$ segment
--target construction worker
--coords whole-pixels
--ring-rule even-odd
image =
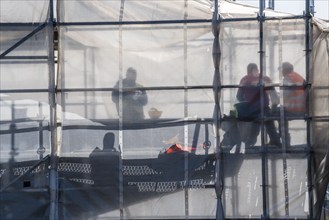
[[[261,110],[261,102],[263,102],[264,109],[264,114],[268,115],[271,111],[271,108],[269,106],[271,101],[272,106],[276,106],[279,102],[279,98],[274,88],[264,89],[264,96],[262,101],[261,96],[259,84],[260,79],[260,75],[258,67],[256,63],[250,63],[247,67],[247,74],[240,81],[240,87],[237,93],[237,99],[240,103],[241,109],[237,108],[238,115],[238,119],[243,121],[243,118],[239,118],[242,112],[244,114],[243,116],[246,120],[253,121],[252,128],[249,128],[250,134],[249,138],[245,142],[247,146],[253,146],[256,142],[260,129],[260,123],[256,120],[260,118]],[[268,120],[264,122],[270,140],[268,145],[281,146],[280,137],[278,133],[273,120]],[[263,76],[262,80],[267,84],[271,84],[271,80],[268,76]]]
[[[143,107],[148,103],[148,97],[145,90],[143,90],[143,86],[136,82],[137,72],[134,68],[131,67],[127,69],[126,78],[122,80],[123,89],[127,89],[122,92],[122,110],[123,120],[130,121],[137,120],[141,120],[145,118],[144,113]],[[119,87],[120,83],[119,80],[113,88],[117,89],[112,92],[112,100],[116,105],[117,110],[119,114]]]
[[[283,89],[284,105],[285,111],[296,114],[296,113],[300,114],[304,114],[306,110],[305,97],[305,89],[302,87],[305,83],[305,79],[299,74],[295,72],[294,73],[294,68],[292,64],[288,62],[284,62],[282,65],[283,85],[286,86],[291,86],[291,88],[287,87]],[[300,86],[298,87],[292,88],[295,86]]]
[[[283,93],[283,100],[284,112],[285,116],[301,116],[305,114],[306,110],[306,95],[304,86],[306,82],[304,78],[299,74],[295,72],[292,64],[288,62],[284,62],[281,67],[281,71],[283,76],[283,86],[284,84]],[[291,145],[290,144],[290,138],[288,122],[285,117],[284,122],[285,136],[287,146]]]

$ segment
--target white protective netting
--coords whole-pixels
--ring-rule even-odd
[[[221,19],[219,25],[212,23],[215,2],[206,0],[134,1],[73,0],[55,2],[53,11],[58,13],[54,21],[50,20],[49,1],[0,1],[0,54],[0,119],[1,203],[0,218],[8,219],[12,216],[24,219],[43,217],[55,212],[58,219],[181,219],[229,218],[290,218],[307,219],[312,211],[315,218],[319,218],[328,181],[329,91],[329,47],[328,22],[315,18],[311,19],[313,33],[307,33],[304,17],[265,9],[266,20],[258,20],[259,9],[227,1],[219,1],[218,13]],[[246,73],[248,63],[256,63],[264,76],[270,77],[280,99],[279,104],[283,107],[283,79],[279,69],[281,63],[287,61],[294,65],[294,70],[307,80],[309,114],[289,120],[289,147],[285,145],[281,148],[263,147],[267,141],[266,126],[256,137],[254,147],[248,148],[243,141],[232,148],[222,148],[222,158],[217,161],[223,185],[215,185],[215,149],[227,136],[224,120],[214,121],[218,117],[228,115],[233,111],[240,80]],[[147,103],[141,108],[145,117],[136,119],[138,112],[128,111],[123,94],[131,92],[125,85],[126,71],[131,67],[137,71],[138,92],[147,94]],[[56,161],[58,178],[52,186],[58,184],[56,202],[45,189],[49,189],[48,161],[51,148],[51,110],[57,109],[58,140],[52,148],[59,157]],[[119,152],[102,154],[102,149],[108,147],[102,138],[109,132],[114,134],[114,148]],[[190,152],[171,157],[162,153],[174,144],[187,148]],[[241,122],[232,137],[239,137],[248,132],[252,123]],[[214,36],[217,32],[221,58],[218,66],[214,66],[213,55],[219,49],[214,46]],[[52,107],[52,73],[56,65],[56,105]],[[51,60],[53,47],[49,42],[54,36],[56,41],[56,64]],[[306,47],[307,34],[312,37],[310,58]],[[160,118],[152,117],[152,107],[161,112]],[[220,88],[218,107],[215,101],[214,90]],[[28,211],[19,214],[15,208],[24,206]],[[260,65],[260,44],[263,45],[263,59]],[[22,189],[34,188],[23,195],[18,191]],[[113,97],[113,92],[118,92],[117,103]],[[276,120],[285,120],[281,112]],[[284,134],[285,128],[274,123]],[[217,138],[216,124],[221,126]],[[28,199],[23,205],[16,201]],[[57,207],[49,206],[50,199]],[[56,33],[53,37],[52,29],[54,24]],[[220,106],[220,114],[213,110]],[[219,78],[213,77],[218,71]]]

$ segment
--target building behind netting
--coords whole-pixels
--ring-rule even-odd
[[[259,0],[259,7],[253,7],[226,0],[110,0],[69,0],[38,0],[6,1],[0,3],[0,219],[214,219],[328,219],[328,214],[324,208],[329,175],[328,145],[329,141],[329,22],[313,16],[313,0],[303,0],[304,9],[299,15],[273,11],[274,0],[267,7],[264,0]],[[284,75],[284,62],[300,76],[299,83],[290,82]],[[288,106],[297,107],[293,96],[303,93],[303,112],[288,111]],[[248,99],[250,91],[255,95],[250,99],[259,106],[251,112]],[[257,70],[257,77],[246,76],[250,70]],[[278,139],[272,140],[273,131]]]

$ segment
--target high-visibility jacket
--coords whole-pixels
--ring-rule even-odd
[[[285,87],[283,91],[284,103],[285,110],[292,113],[305,113],[306,109],[306,95],[305,88],[301,87],[295,88],[293,86],[299,86],[303,86],[305,82],[304,78],[297,73],[295,72],[290,72],[284,76],[284,83],[283,81],[284,86],[292,86],[292,87],[291,88],[287,87]]]

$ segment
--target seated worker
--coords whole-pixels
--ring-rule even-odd
[[[306,112],[306,94],[305,87],[300,87],[306,84],[305,79],[299,74],[295,72],[292,64],[288,62],[284,62],[280,68],[283,76],[283,83],[284,87],[283,90],[283,101],[284,113],[285,117],[290,116],[304,116]],[[289,146],[290,144],[290,138],[288,120],[285,118],[284,121],[284,126],[286,145]]]
[[[122,80],[122,85],[123,89],[129,89],[122,92],[122,114],[123,120],[141,120],[145,118],[144,113],[143,107],[148,103],[148,97],[145,90],[140,88],[144,87],[136,82],[137,76],[137,71],[131,67],[127,69],[126,78]],[[119,90],[118,90],[120,82],[118,81],[114,87],[114,88],[118,89],[112,92],[112,100],[116,105],[117,112],[119,113]]]
[[[256,121],[261,115],[261,102],[263,102],[264,109],[263,110],[265,115],[269,115],[271,111],[269,105],[271,99],[272,106],[277,106],[279,103],[279,98],[274,88],[264,88],[263,99],[261,101],[261,93],[259,85],[260,80],[260,76],[258,66],[254,63],[250,63],[247,67],[247,74],[240,81],[240,86],[241,86],[238,90],[236,97],[238,101],[245,104],[244,107],[246,109],[240,109],[240,113],[241,112],[249,114],[248,120],[254,122],[250,130],[249,140],[245,141],[247,146],[253,146],[256,142],[260,129],[260,122]],[[270,140],[268,144],[269,145],[281,146],[280,137],[279,133],[278,133],[273,120],[265,120],[264,123]],[[268,76],[263,76],[262,80],[267,84],[271,84],[271,80]],[[238,113],[239,115],[239,111],[237,108]]]
[[[114,147],[115,135],[111,132],[109,132],[104,135],[103,142],[103,151],[97,147],[93,150],[89,156],[91,167],[91,177],[94,182],[94,186],[101,186],[101,187],[105,186],[118,187],[119,168],[120,162],[120,152],[115,149]]]

